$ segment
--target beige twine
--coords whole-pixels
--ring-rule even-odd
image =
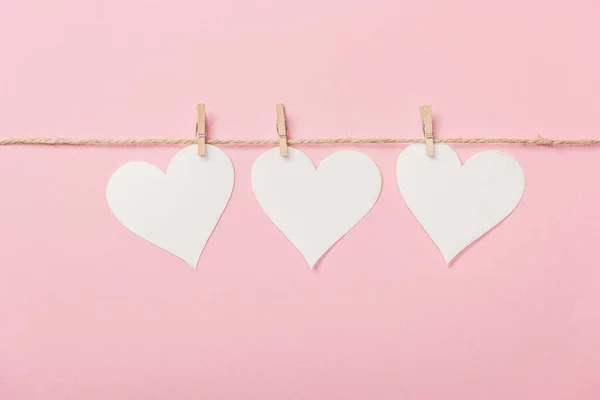
[[[70,138],[51,138],[35,137],[33,138],[18,138],[0,139],[0,146],[21,145],[61,145],[84,146],[96,145],[107,146],[133,146],[140,145],[144,146],[161,145],[189,145],[198,143],[196,138],[186,139],[150,138],[140,139]],[[547,139],[538,135],[536,139],[498,138],[449,138],[433,139],[437,143],[474,144],[516,144],[550,146],[589,146],[600,145],[600,140],[578,139],[574,140],[554,139]],[[329,139],[319,138],[312,139],[289,139],[287,143],[291,145],[302,144],[395,144],[424,143],[424,139],[412,138],[333,138]],[[218,145],[280,145],[278,140],[245,139],[207,140],[207,144]]]

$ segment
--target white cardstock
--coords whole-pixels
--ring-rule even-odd
[[[106,193],[108,204],[113,213],[122,224],[137,235],[183,260],[195,269],[201,254],[211,234],[222,215],[232,193],[234,182],[234,172],[232,163],[226,154],[216,147],[207,145],[205,156],[201,157],[197,154],[197,146],[193,145],[184,148],[177,153],[168,167],[166,174],[154,165],[143,162],[133,162],[125,164],[114,173],[107,186]]]
[[[437,246],[448,264],[464,249],[507,217],[517,206],[524,192],[525,180],[523,172],[517,161],[508,154],[496,151],[487,151],[476,154],[462,166],[457,155],[447,144],[435,144],[435,154],[432,158],[427,156],[424,144],[415,144],[408,147],[400,154],[397,164],[397,178],[400,190],[409,208]]]
[[[252,184],[255,195],[260,205],[269,218],[300,252],[312,269],[325,253],[370,211],[377,200],[381,189],[381,176],[377,165],[366,155],[353,151],[340,151],[326,158],[316,170],[310,158],[300,150],[289,148],[287,157],[280,156],[278,147],[261,154],[252,167]]]

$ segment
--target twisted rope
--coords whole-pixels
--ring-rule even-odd
[[[151,138],[137,139],[79,138],[56,138],[34,137],[32,138],[16,138],[0,139],[0,146],[23,145],[41,145],[58,146],[62,145],[75,146],[139,146],[174,145],[190,145],[198,143],[196,138],[186,139]],[[591,146],[600,145],[600,140],[578,139],[571,140],[559,139],[547,139],[538,135],[536,139],[500,138],[447,138],[433,139],[437,143],[466,144],[514,144],[548,146]],[[291,145],[304,144],[395,144],[424,143],[424,139],[416,138],[315,138],[311,139],[289,139],[287,143]],[[261,139],[212,139],[207,141],[207,144],[218,145],[256,145],[260,146],[269,145],[279,145],[279,140]]]

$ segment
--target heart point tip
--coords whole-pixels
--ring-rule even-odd
[[[190,260],[184,259],[184,260],[191,268],[195,270],[197,269],[197,265],[199,260],[199,258],[194,259],[196,260]]]
[[[443,257],[445,262],[447,266],[450,266],[451,263],[456,256],[456,254],[448,255],[443,254]]]

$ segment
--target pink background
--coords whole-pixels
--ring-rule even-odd
[[[438,251],[407,209],[395,184],[395,161],[403,146],[360,146],[378,164],[384,177],[382,196],[370,214],[328,253],[314,272],[260,210],[250,188],[251,164],[265,148],[226,148],[238,176],[231,202],[207,246],[197,270],[130,233],[112,215],[103,196],[110,174],[126,161],[143,160],[165,167],[178,148],[86,148],[0,147],[0,399],[580,399],[600,399],[600,250],[597,242],[600,219],[600,149],[454,145],[463,161],[480,150],[495,148],[516,156],[528,179],[524,198],[512,216],[446,267]],[[275,102],[286,103],[291,137],[419,137],[418,104],[433,103],[438,136],[600,138],[596,122],[600,84],[598,45],[600,4],[595,0],[414,1],[384,0],[212,0],[129,0],[125,1],[17,0],[0,2],[0,136],[143,137],[193,137],[195,103],[206,102],[212,138],[274,138]],[[301,147],[317,162],[345,146]]]

